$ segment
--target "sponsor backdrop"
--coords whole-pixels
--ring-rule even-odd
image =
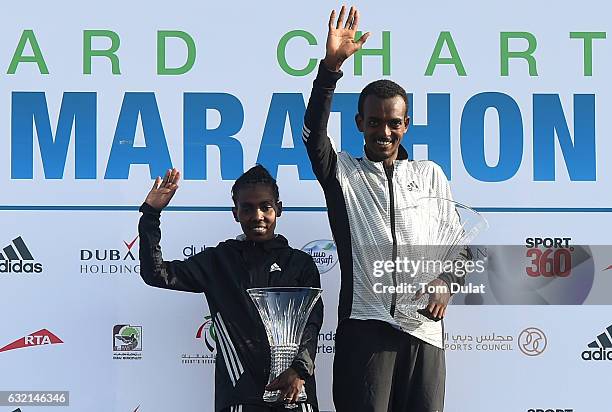
[[[176,1],[162,4],[111,1],[94,3],[37,3],[34,10],[14,1],[2,8],[0,52],[0,266],[0,392],[0,410],[30,410],[33,404],[46,402],[50,410],[144,412],[213,410],[215,337],[203,296],[146,287],[138,275],[137,208],[155,177],[172,166],[182,170],[184,179],[170,209],[162,214],[163,250],[166,259],[183,259],[240,232],[231,219],[229,190],[234,179],[256,162],[264,163],[278,179],[286,210],[277,227],[294,245],[312,253],[321,271],[326,315],[319,341],[317,375],[321,410],[332,411],[331,380],[339,273],[336,250],[327,223],[323,196],[313,177],[300,137],[304,107],[324,47],[328,14],[337,2],[268,3]],[[484,286],[484,294],[470,292],[458,295],[444,325],[448,367],[446,411],[590,411],[606,409],[611,356],[612,309],[608,306],[612,260],[609,246],[612,167],[606,156],[612,152],[612,101],[607,74],[612,66],[612,43],[606,38],[610,23],[607,2],[587,0],[581,7],[550,9],[547,5],[518,0],[510,6],[472,0],[451,3],[359,2],[362,29],[373,32],[365,51],[345,64],[329,124],[337,148],[359,154],[362,144],[353,123],[357,94],[366,83],[381,77],[396,79],[410,92],[412,125],[403,143],[415,158],[438,161],[449,178],[456,199],[483,212],[491,228],[477,240],[484,246],[477,251],[488,263],[486,273],[474,275],[474,282]],[[563,243],[544,238],[569,238]]]

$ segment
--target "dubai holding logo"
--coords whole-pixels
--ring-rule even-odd
[[[85,274],[130,274],[134,273],[138,274],[140,270],[140,266],[134,252],[133,248],[137,241],[138,235],[135,238],[129,241],[122,240],[126,249],[80,249],[80,273]]]

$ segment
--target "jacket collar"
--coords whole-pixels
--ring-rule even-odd
[[[260,247],[266,250],[279,249],[285,248],[289,247],[287,239],[283,236],[279,234],[275,234],[274,238],[261,242],[257,242],[249,241],[244,234],[239,234],[235,240],[230,240],[229,242],[240,249],[245,249],[251,247]]]
[[[363,150],[362,162],[364,163],[365,167],[373,171],[384,174],[385,172],[383,164],[383,161],[373,161],[368,158],[365,151],[365,144]],[[408,154],[405,148],[400,144],[398,148],[398,154],[397,158],[394,162],[394,168],[397,170],[402,168],[406,166],[406,160],[408,160]]]

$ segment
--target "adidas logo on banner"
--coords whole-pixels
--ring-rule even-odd
[[[21,237],[17,237],[16,239],[13,239],[12,243],[5,247],[0,252],[0,273],[42,273],[43,268],[41,263],[36,262],[30,251]]]
[[[589,350],[582,351],[582,359],[587,361],[594,360],[598,361],[603,360],[612,361],[612,325],[609,325],[603,333],[597,336],[596,340],[588,344]]]

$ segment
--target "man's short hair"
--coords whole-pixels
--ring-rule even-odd
[[[381,99],[393,98],[394,97],[399,96],[404,100],[406,107],[406,116],[408,113],[408,100],[406,92],[401,86],[390,80],[382,79],[370,83],[361,91],[358,102],[358,114],[363,116],[363,108],[366,98],[371,95],[375,96]]]
[[[236,204],[239,191],[246,186],[250,186],[260,184],[269,186],[273,193],[275,202],[279,200],[279,189],[275,179],[270,174],[266,168],[259,164],[251,168],[240,176],[235,182],[231,190],[232,199],[235,205]]]

